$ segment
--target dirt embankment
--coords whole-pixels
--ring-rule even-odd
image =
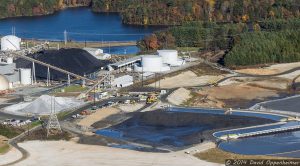
[[[188,90],[184,88],[179,88],[167,97],[168,102],[170,102],[172,104],[176,105],[180,105],[187,101],[191,96],[190,97],[191,92]]]
[[[292,63],[289,63],[277,64],[265,67],[259,68],[252,68],[236,70],[237,72],[241,73],[257,75],[269,75],[281,73],[292,69],[295,68],[300,67],[300,62],[296,62]]]
[[[214,76],[210,75],[204,76],[199,76],[195,73],[191,71],[185,71],[173,77],[170,77],[164,78],[158,82],[151,84],[150,85],[151,87],[155,87],[155,84],[157,85],[159,84],[161,88],[168,88],[166,89],[181,87],[186,87],[203,85],[214,81],[222,78],[222,76]]]
[[[170,112],[160,111],[149,111],[151,112],[134,113],[132,117],[123,124],[137,124],[154,126],[171,127],[190,126],[199,125],[208,126],[215,129],[220,128],[224,128],[238,126],[250,126],[258,124],[262,124],[274,122],[275,121],[259,118],[251,118],[243,116],[227,115],[218,115],[208,114],[190,113]]]
[[[275,156],[273,157],[274,156],[252,155],[241,155],[228,152],[222,150],[217,148],[212,148],[205,151],[195,154],[194,156],[200,159],[210,162],[218,163],[223,164],[225,163],[225,160],[230,159],[236,159],[240,160],[245,159],[261,159],[268,160],[266,159],[274,160],[282,159],[286,159],[288,158],[284,158]]]
[[[160,85],[160,88],[169,89],[183,87],[187,87],[198,86],[212,83],[223,78],[227,74],[229,74],[227,72],[218,70],[206,64],[202,63],[199,64],[188,68],[184,70],[169,74],[161,78],[159,78],[160,80],[155,83],[155,81],[149,82],[151,83],[146,83],[147,85],[151,87],[155,87],[155,85]]]
[[[121,112],[123,113],[114,114],[102,119],[98,121],[93,124],[92,123],[92,127],[97,128],[95,129],[100,128],[104,128],[114,125],[121,123],[126,120],[132,117],[132,113],[127,113]]]
[[[0,136],[0,155],[1,155],[7,152],[10,148],[8,144],[8,139],[5,137],[1,135]]]
[[[194,106],[209,107],[213,107],[222,108],[226,107],[229,108],[233,107],[234,108],[236,107],[241,108],[250,106],[256,102],[266,100],[264,99],[275,97],[279,97],[279,92],[276,90],[262,88],[258,86],[253,86],[246,84],[235,84],[231,85],[227,85],[218,87],[209,87],[203,88],[196,93],[193,93],[193,97],[188,101],[189,104]]]
[[[295,94],[298,92],[290,89],[291,80],[286,78],[278,77],[238,77],[236,78],[231,78],[223,82],[218,84],[218,86],[206,87],[200,89],[194,93],[192,93],[192,97],[187,101],[188,105],[195,106],[205,107],[228,108],[246,108],[258,102],[289,95]]]
[[[94,113],[90,115],[88,115],[84,118],[78,122],[79,125],[89,127],[93,124],[106,118],[110,116],[111,115],[115,114],[120,113],[120,110],[119,110],[115,108],[109,108],[111,107],[107,108],[106,108],[98,110]]]

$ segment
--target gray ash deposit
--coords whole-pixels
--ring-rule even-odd
[[[52,65],[74,73],[80,75],[89,74],[99,70],[102,67],[106,66],[110,62],[108,61],[99,60],[90,54],[86,51],[81,49],[62,49],[58,50],[48,50],[37,53],[33,55],[28,55],[28,56],[38,60]],[[43,79],[47,78],[47,68],[36,63],[36,76]],[[67,78],[66,74],[50,69],[51,79],[56,80],[62,80]],[[16,62],[18,68],[32,68],[32,62],[19,58]]]
[[[122,140],[139,143],[156,147],[162,147],[173,150],[180,149],[195,144],[199,143],[208,139],[212,139],[211,131],[216,131],[218,130],[239,127],[251,126],[275,122],[271,120],[260,118],[231,115],[221,115],[202,113],[187,113],[179,112],[157,111],[150,111],[152,112],[133,113],[129,119],[111,127],[96,131],[97,134],[119,140]],[[97,122],[92,126],[97,128]]]

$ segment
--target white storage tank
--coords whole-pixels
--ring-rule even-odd
[[[158,50],[157,53],[158,51],[158,55],[162,57],[163,61],[163,63],[168,64],[172,66],[173,65],[177,65],[178,61],[178,51],[176,50]]]
[[[6,90],[9,89],[9,82],[5,76],[1,75],[0,76],[0,91]]]
[[[155,69],[155,71],[160,69],[160,67],[161,69],[163,65],[163,61],[161,57],[154,55],[146,55],[142,57],[142,64],[141,64],[143,68],[153,68],[154,71]]]
[[[153,73],[160,72],[164,72],[170,70],[170,67],[167,65],[165,65],[164,66],[162,57],[155,55],[145,55],[141,57],[141,66],[135,65],[134,66],[134,70],[137,72],[155,72]]]
[[[25,68],[27,69],[20,69],[20,81],[22,85],[30,85],[31,83],[31,69],[29,68]]]
[[[12,35],[7,35],[9,36],[5,36],[1,38],[1,51],[11,51],[20,50],[21,40],[21,39],[17,37]]]

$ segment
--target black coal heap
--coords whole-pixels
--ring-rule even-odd
[[[89,74],[94,72],[107,65],[110,61],[99,60],[90,54],[86,51],[81,49],[77,49],[73,48],[73,49],[48,50],[31,55],[28,56],[40,61],[44,62],[71,72],[82,76],[85,74]],[[47,68],[44,66],[35,63],[36,76],[43,79],[47,78]],[[67,78],[66,74],[50,69],[51,80],[62,80]],[[32,68],[32,63],[29,61],[20,58],[15,61],[18,68]]]

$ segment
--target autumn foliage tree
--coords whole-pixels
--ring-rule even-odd
[[[122,19],[124,23],[128,24],[151,25],[180,25],[190,21],[207,21],[230,22],[238,22],[261,21],[271,18],[275,19],[278,18],[291,18],[300,16],[300,11],[299,0],[142,0],[144,1],[136,0],[93,0],[93,7],[94,11],[104,11],[121,12]],[[106,6],[109,6],[109,10],[107,10]]]

